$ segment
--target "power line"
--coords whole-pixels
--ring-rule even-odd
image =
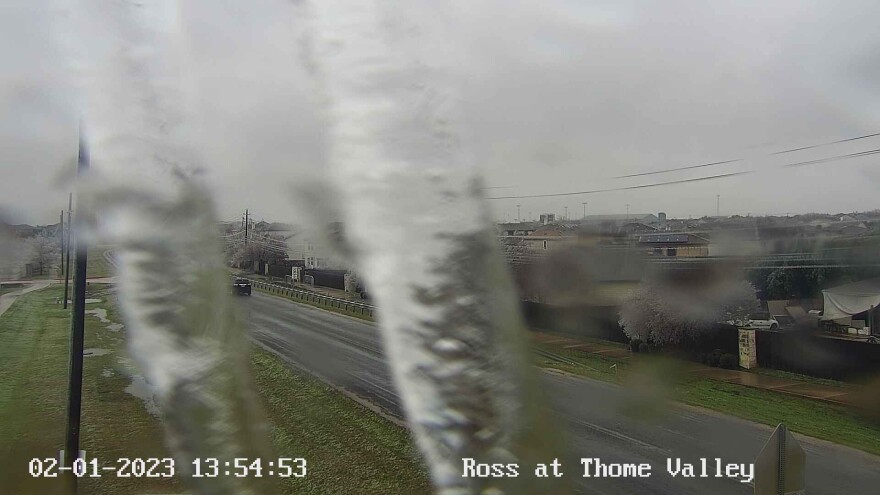
[[[653,171],[630,174],[612,177],[613,179],[627,178],[659,174],[677,171],[687,170],[725,164],[739,162],[745,160],[742,158],[714,162],[688,166],[665,169]],[[772,156],[810,149],[859,140],[880,136],[880,133],[874,133],[855,137],[796,148],[771,153],[766,156]]]
[[[789,153],[803,150],[816,148],[830,145],[853,141],[870,138],[873,137],[880,136],[880,132],[866,135],[850,138],[834,141],[803,147],[786,150],[781,151],[770,154],[775,155]]]
[[[611,177],[615,179],[652,175],[676,171],[695,169],[700,168],[743,161],[745,159],[739,158],[736,159],[714,162],[682,167],[646,172]]]
[[[581,191],[558,193],[554,193],[527,195],[520,195],[496,197],[488,197],[487,200],[516,199],[568,196],[577,195],[601,193],[655,187],[685,183],[719,179],[729,177],[751,174],[759,172],[758,170],[734,172],[701,177],[629,186]],[[880,154],[880,148],[876,149],[843,155],[787,164],[775,168],[787,168],[810,165],[873,155]]]
[[[692,182],[702,181],[755,173],[755,171],[743,171],[696,178],[674,180],[665,182],[612,188],[560,193],[554,193],[527,195],[523,195],[496,197],[488,197],[487,200],[517,199],[551,197],[567,196],[619,191],[637,189]]]
[[[815,164],[839,160],[872,155],[880,153],[880,148],[876,149],[870,150],[833,157],[807,161],[784,165],[782,168],[786,168],[810,165]]]

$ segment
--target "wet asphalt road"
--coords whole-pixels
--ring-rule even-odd
[[[575,478],[577,493],[620,494],[751,494],[753,489],[751,485],[727,478],[714,478],[714,458],[720,458],[723,464],[752,462],[770,435],[771,428],[720,414],[687,407],[670,406],[661,419],[647,423],[630,417],[628,413],[638,406],[638,398],[622,387],[598,381],[542,373],[552,410],[567,427],[568,453],[559,454],[565,476]],[[303,369],[374,404],[393,416],[402,417],[399,400],[390,378],[377,328],[371,324],[256,292],[252,297],[239,298],[247,325],[256,342],[279,355],[289,364]],[[807,494],[880,494],[880,458],[850,449],[796,435],[807,454]],[[650,478],[584,478],[579,458],[601,458],[603,463],[649,463],[652,467]],[[709,478],[672,477],[667,471],[667,458],[697,465],[697,475],[701,458],[709,459]]]

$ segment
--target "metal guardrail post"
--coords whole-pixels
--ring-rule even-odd
[[[319,304],[338,309],[344,309],[349,312],[357,314],[374,316],[374,307],[368,304],[361,303],[309,291],[300,290],[294,287],[288,287],[257,280],[248,279],[255,288],[262,289],[271,294],[275,294],[283,296],[287,296],[299,301]]]

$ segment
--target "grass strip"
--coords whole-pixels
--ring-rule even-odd
[[[0,319],[0,458],[0,484],[6,493],[37,494],[68,493],[62,478],[34,478],[28,474],[28,461],[33,458],[55,458],[63,447],[66,428],[70,318],[70,312],[55,302],[63,296],[63,287],[51,286],[20,297]],[[86,314],[85,348],[92,351],[84,360],[81,441],[80,448],[86,451],[87,458],[98,458],[101,464],[114,463],[121,457],[130,458],[167,457],[159,421],[148,413],[141,400],[125,392],[132,380],[132,371],[124,352],[124,330],[110,331],[94,314]],[[181,491],[176,478],[122,478],[107,474],[99,478],[80,478],[79,492],[99,495],[123,493],[173,493]],[[103,299],[101,303],[87,304],[87,310],[102,309],[107,311],[106,319],[116,322],[120,321],[113,294],[106,285],[89,285],[87,297]]]
[[[407,431],[348,398],[338,391],[305,374],[292,371],[275,355],[263,350],[255,350],[252,359],[256,384],[272,426],[271,430],[276,453],[281,457],[303,457],[308,461],[309,471],[305,478],[286,478],[281,480],[283,493],[310,494],[333,494],[346,493],[369,494],[402,494],[431,493],[427,472]]]
[[[809,436],[880,455],[880,425],[843,406],[781,393],[708,379],[681,372],[674,380],[670,378],[669,383],[672,387],[671,399],[687,404],[705,408],[772,426],[783,422],[793,431]],[[581,376],[616,383],[625,382],[634,365],[623,360],[593,355],[551,344],[543,343],[535,345],[547,354],[538,354],[535,359],[538,366],[557,369]],[[640,360],[656,359],[651,356],[639,356]]]

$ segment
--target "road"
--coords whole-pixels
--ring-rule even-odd
[[[692,478],[672,477],[666,470],[668,458],[681,458],[683,462],[698,463],[700,458],[708,458],[711,467],[718,457],[725,463],[751,463],[770,435],[770,428],[729,416],[684,406],[668,407],[663,418],[649,423],[632,418],[621,412],[632,411],[637,398],[627,389],[608,383],[542,372],[553,411],[566,426],[569,452],[559,454],[566,475],[575,478],[577,493],[619,494],[751,494],[751,485],[727,478]],[[323,380],[357,395],[394,417],[402,417],[398,398],[391,381],[377,329],[375,325],[255,292],[251,298],[241,298],[241,304],[253,338],[264,347],[276,353],[291,365],[308,370]],[[880,483],[880,459],[862,452],[806,437],[797,436],[807,454],[807,494],[876,494]],[[651,478],[584,478],[579,461],[581,457],[600,458],[603,462],[630,463],[649,463],[652,467]]]

